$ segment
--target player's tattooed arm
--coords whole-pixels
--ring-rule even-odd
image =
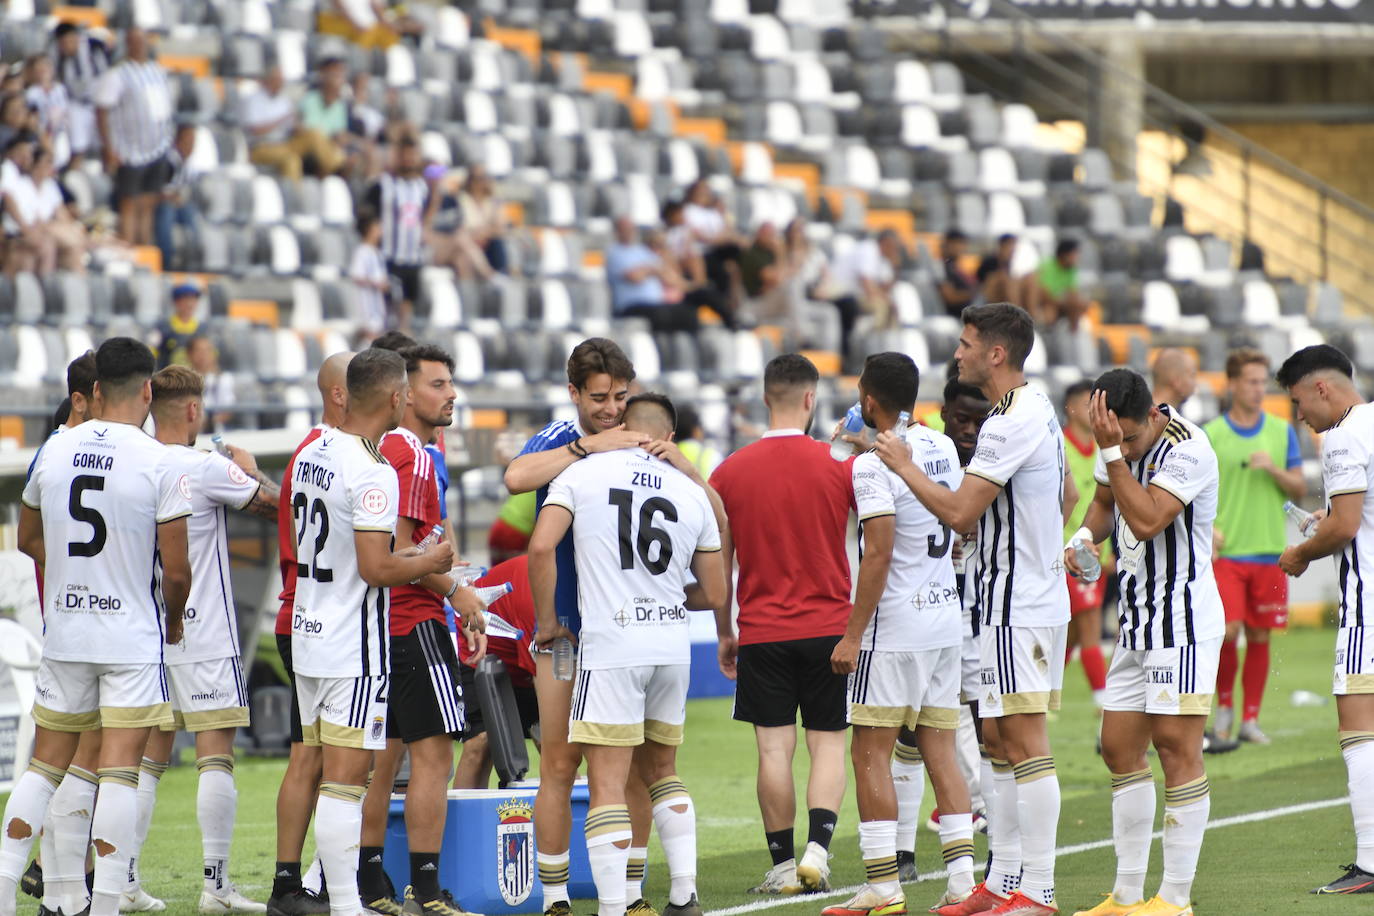
[[[258,471],[255,478],[259,484],[259,488],[247,505],[243,506],[242,511],[268,521],[275,522],[278,516],[278,507],[280,500],[280,486]]]

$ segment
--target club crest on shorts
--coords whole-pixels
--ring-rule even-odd
[[[498,884],[502,898],[506,904],[513,906],[524,902],[531,894],[535,878],[533,812],[530,803],[519,799],[511,799],[498,806],[497,845]]]
[[[383,738],[385,730],[385,717],[378,716],[373,719],[371,726],[371,740],[376,741]]]

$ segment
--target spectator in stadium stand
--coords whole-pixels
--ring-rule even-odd
[[[388,300],[391,286],[385,261],[378,246],[382,235],[382,226],[377,213],[371,207],[362,207],[357,215],[356,222],[359,241],[351,257],[348,276],[353,285],[360,312],[359,335],[370,337],[380,334],[385,330],[388,314]]]
[[[682,404],[677,407],[677,421],[674,437],[674,441],[682,453],[703,478],[709,478],[724,460],[719,451],[706,442],[706,435],[698,411],[690,405]]]
[[[829,296],[841,313],[842,331],[842,354],[847,356],[849,336],[855,322],[861,314],[867,313],[876,318],[878,329],[887,329],[892,319],[891,291],[895,281],[895,272],[902,262],[901,243],[895,231],[888,229],[879,233],[877,237],[859,241],[835,257],[830,266]]]
[[[783,233],[786,261],[786,266],[783,272],[783,286],[795,324],[791,329],[798,339],[811,344],[816,344],[815,313],[829,308],[831,304],[824,290],[829,284],[829,263],[824,251],[812,244],[807,236],[805,220],[798,216],[788,224]],[[842,334],[844,329],[841,317]]]
[[[153,244],[154,212],[170,173],[165,155],[171,145],[173,129],[173,102],[166,72],[151,56],[146,32],[135,26],[125,33],[125,58],[101,77],[94,94],[105,169],[114,182],[114,194],[118,203],[120,237],[134,246]]]
[[[381,0],[329,0],[321,5],[317,19],[317,29],[320,34],[340,36],[364,49],[386,49],[398,43],[403,35],[418,34],[423,30],[421,25],[412,18],[392,12],[390,4]]]
[[[507,228],[501,199],[495,194],[493,182],[484,165],[475,162],[470,167],[459,198],[463,229],[474,244],[480,248],[490,269],[503,275],[509,272],[508,258],[505,237]]]
[[[853,498],[849,463],[832,460],[829,447],[807,435],[814,418],[818,370],[804,355],[786,354],[771,359],[764,373],[764,399],[769,411],[769,428],[762,439],[729,456],[710,477],[729,518],[729,535],[722,540],[727,576],[738,558],[738,636],[731,622],[729,596],[717,621],[720,666],[725,676],[738,680],[733,718],[753,725],[759,753],[758,789],[765,839],[773,863],[755,893],[789,894],[828,887],[828,852],[845,786],[846,678],[832,672],[830,657],[849,620],[851,585],[846,539]],[[799,708],[811,765],[806,795],[809,812],[808,840],[799,863],[794,850],[795,793],[792,762],[796,746],[796,718]]]
[[[192,191],[198,173],[192,163],[197,135],[196,125],[185,123],[177,127],[172,147],[166,152],[170,173],[167,185],[163,190],[154,215],[154,230],[155,242],[161,253],[163,270],[170,270],[182,266],[174,236],[174,227],[180,226],[187,241],[194,243],[199,238],[198,227],[199,212]]]
[[[78,159],[96,150],[98,137],[96,129],[94,91],[97,80],[110,66],[110,56],[107,44],[93,35],[88,35],[76,24],[65,22],[55,28],[52,54],[57,78],[66,90],[70,106],[68,122],[73,159]]]
[[[738,302],[740,295],[740,263],[741,249],[738,236],[731,225],[723,202],[703,177],[690,185],[684,196],[683,218],[697,253],[703,260],[709,282],[719,294],[732,303]]]
[[[217,350],[210,338],[198,334],[187,341],[186,350],[189,365],[201,375],[203,380],[203,403],[211,428],[218,433],[224,431],[232,421],[236,397],[232,375],[221,370]]]
[[[1011,275],[1011,266],[1018,240],[1016,236],[1011,234],[1004,234],[998,237],[995,251],[985,256],[980,263],[976,277],[977,283],[982,289],[984,302],[1008,302],[1014,305],[1021,305],[1024,297],[1024,283]]]
[[[968,236],[958,229],[950,229],[943,237],[941,251],[944,275],[938,286],[940,295],[948,313],[956,317],[960,316],[964,307],[972,303],[978,294],[978,284],[962,266],[961,261],[968,251]]]
[[[46,276],[55,269],[57,246],[36,215],[37,205],[36,192],[31,175],[37,144],[34,134],[25,132],[12,137],[5,149],[5,158],[0,163],[0,223],[5,239],[5,272],[11,275],[18,271],[29,271]]]
[[[1226,632],[1220,655],[1214,733],[1218,739],[1267,744],[1271,741],[1259,727],[1258,719],[1269,670],[1271,632],[1286,628],[1288,609],[1287,577],[1276,564],[1287,543],[1287,525],[1283,507],[1285,500],[1300,501],[1307,493],[1296,431],[1288,422],[1262,409],[1270,372],[1269,360],[1259,349],[1243,348],[1233,351],[1225,362],[1230,408],[1203,427],[1217,455],[1220,479],[1215,535],[1220,551],[1213,565],[1226,616]],[[1239,731],[1235,729],[1234,691],[1238,662],[1238,638],[1243,626],[1247,647],[1242,678],[1244,699]]]
[[[17,135],[32,134],[40,144],[44,141],[38,116],[27,104],[24,94],[16,91],[0,96],[0,149],[4,148]]]
[[[528,556],[520,555],[495,564],[487,574],[473,582],[474,588],[484,588],[509,582],[515,590],[491,604],[489,611],[525,633],[525,638],[517,640],[489,636],[486,654],[501,659],[509,675],[522,728],[526,737],[536,738],[538,734],[539,714],[534,685],[535,664],[529,648],[535,625],[534,605],[528,577]],[[475,684],[475,669],[469,662],[473,654],[464,640],[457,640],[461,662],[460,676],[467,717],[467,728],[463,737],[462,755],[457,766],[453,783],[455,789],[489,788],[492,763],[484,712]]]
[[[344,152],[327,134],[317,127],[302,123],[305,105],[299,114],[294,102],[284,90],[284,78],[280,67],[272,64],[263,75],[258,90],[244,98],[240,105],[240,121],[247,135],[250,162],[275,171],[289,181],[299,181],[303,175],[306,156],[313,158],[321,175],[330,175],[339,171],[344,163]]]
[[[157,328],[160,340],[156,351],[159,368],[173,364],[188,365],[190,360],[187,351],[189,343],[200,331],[201,321],[198,312],[201,291],[194,283],[184,282],[174,287],[171,293],[172,301],[172,313]]]
[[[404,331],[409,329],[413,305],[420,293],[420,272],[427,260],[426,239],[433,221],[439,197],[435,190],[436,178],[424,176],[419,141],[412,130],[400,135],[393,152],[393,167],[382,174],[364,195],[363,201],[380,215],[381,249],[389,274],[397,279],[400,291],[395,317],[397,326]]]
[[[1076,239],[1062,239],[1056,245],[1055,254],[1041,263],[1031,284],[1031,293],[1028,297],[1028,309],[1039,325],[1049,326],[1064,318],[1071,330],[1076,328],[1089,303],[1080,293],[1078,264],[1080,245]]]
[[[53,61],[48,55],[39,53],[28,58],[25,70],[25,85],[24,98],[33,114],[46,145],[53,151],[55,164],[59,170],[66,166],[71,156],[71,144],[68,130],[69,100],[66,87],[56,81]]]
[[[351,139],[349,131],[349,102],[345,94],[348,73],[343,59],[338,57],[328,57],[320,64],[318,85],[303,96],[299,104],[300,124],[303,128],[315,131],[327,141],[327,157],[316,157],[322,171],[327,174],[338,170],[345,158],[345,150]]]
[[[698,329],[697,309],[699,305],[720,306],[720,298],[707,295],[700,290],[689,291],[676,303],[668,302],[665,287],[685,282],[674,266],[639,240],[639,231],[629,216],[620,216],[615,221],[616,240],[607,251],[605,264],[614,314],[619,317],[646,318],[655,332],[681,331],[693,333]],[[722,320],[729,326],[733,327],[733,318],[728,309],[723,309]]]
[[[1095,495],[1097,485],[1094,474],[1098,451],[1089,413],[1089,407],[1093,384],[1092,380],[1080,380],[1065,389],[1063,408],[1067,422],[1063,428],[1066,460],[1077,490],[1078,499],[1067,519],[1064,527],[1065,543],[1078,531]],[[1080,659],[1091,690],[1095,707],[1101,712],[1106,681],[1106,667],[1102,650],[1102,609],[1109,576],[1105,571],[1095,582],[1088,583],[1068,574],[1071,619],[1068,644],[1070,656],[1075,646],[1079,649]],[[1105,563],[1109,556],[1104,548],[1101,559]]]
[[[36,151],[30,173],[25,179],[32,188],[33,217],[52,244],[57,268],[72,273],[84,273],[87,238],[85,227],[74,215],[71,197],[60,184],[54,174],[54,158],[51,150],[40,148]]]
[[[1158,352],[1151,367],[1153,399],[1156,404],[1166,404],[1179,409],[1192,397],[1197,387],[1197,363],[1192,351],[1171,347],[1162,349]]]

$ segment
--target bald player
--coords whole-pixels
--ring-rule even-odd
[[[1167,404],[1177,409],[1194,394],[1197,386],[1197,366],[1195,358],[1190,351],[1177,348],[1164,348],[1158,351],[1151,367],[1153,391],[1152,398],[1155,404]]]
[[[328,356],[319,370],[318,384],[323,406],[322,422],[311,430],[297,448],[284,472],[278,510],[280,565],[283,587],[275,631],[279,652],[292,684],[290,758],[277,796],[277,862],[267,912],[273,916],[302,916],[328,913],[328,901],[306,890],[301,883],[301,856],[322,771],[321,747],[304,745],[292,662],[291,639],[292,617],[295,603],[296,565],[294,521],[291,506],[291,479],[296,456],[327,429],[337,427],[343,420],[347,407],[346,369],[355,354],[345,351]]]

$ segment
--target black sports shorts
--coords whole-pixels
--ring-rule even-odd
[[[847,676],[833,673],[830,663],[831,655],[840,638],[836,635],[739,646],[737,658],[738,673],[733,718],[762,727],[776,727],[795,725],[799,709],[803,728],[824,731],[840,731],[848,727]]]
[[[459,736],[465,727],[465,708],[458,673],[459,664],[450,633],[443,622],[431,619],[420,622],[409,634],[391,637],[390,693],[388,702],[387,733],[389,738],[398,738],[408,743],[439,735]]]

